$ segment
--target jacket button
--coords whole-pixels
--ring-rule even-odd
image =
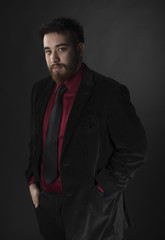
[[[72,193],[68,193],[66,194],[64,195],[68,197],[72,196]]]
[[[64,162],[63,167],[66,167],[70,165],[69,163],[65,163]]]

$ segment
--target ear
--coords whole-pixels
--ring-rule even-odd
[[[80,42],[77,46],[78,52],[81,58],[82,56],[83,58],[84,50],[84,43]]]

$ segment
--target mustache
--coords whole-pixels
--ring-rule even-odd
[[[53,64],[50,66],[50,70],[51,70],[55,67],[65,67],[66,69],[66,65],[64,64]]]

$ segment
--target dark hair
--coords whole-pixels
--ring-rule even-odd
[[[80,24],[79,22],[74,19],[70,18],[60,17],[61,18],[56,18],[52,20],[48,23],[46,24],[42,24],[39,31],[39,36],[40,34],[41,39],[43,39],[45,34],[51,33],[54,32],[65,34],[67,32],[71,33],[71,36],[74,43],[76,44],[80,42],[83,42],[83,44],[85,40],[84,37],[84,33],[83,28]]]

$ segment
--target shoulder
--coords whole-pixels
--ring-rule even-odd
[[[95,80],[97,84],[108,87],[112,87],[112,88],[121,84],[122,83],[120,83],[116,80],[109,77],[107,77],[97,72],[92,70],[93,71],[93,75],[94,79]]]
[[[95,82],[97,90],[98,88],[99,90],[99,91],[104,93],[105,95],[109,95],[109,98],[111,95],[111,97],[115,95],[121,95],[129,97],[129,92],[128,87],[118,81],[109,77],[107,77],[95,71],[91,70],[93,73],[93,78]]]
[[[49,77],[46,77],[35,82],[33,85],[32,89],[34,90],[38,90],[45,89],[49,84],[49,83],[53,81],[51,77],[52,76],[47,76]]]
[[[49,85],[53,85],[54,83],[54,82],[51,77],[52,76],[47,76],[49,77],[46,77],[40,80],[36,81],[33,85],[31,95],[36,98],[37,97],[43,93],[44,93],[48,86],[49,88]]]
[[[33,85],[31,92],[31,100],[32,104],[36,104],[37,101],[43,96],[44,96],[44,95],[47,90],[48,89],[52,86],[54,85],[54,81],[52,80],[51,76],[47,76],[49,77],[46,77],[40,80],[36,81]]]

